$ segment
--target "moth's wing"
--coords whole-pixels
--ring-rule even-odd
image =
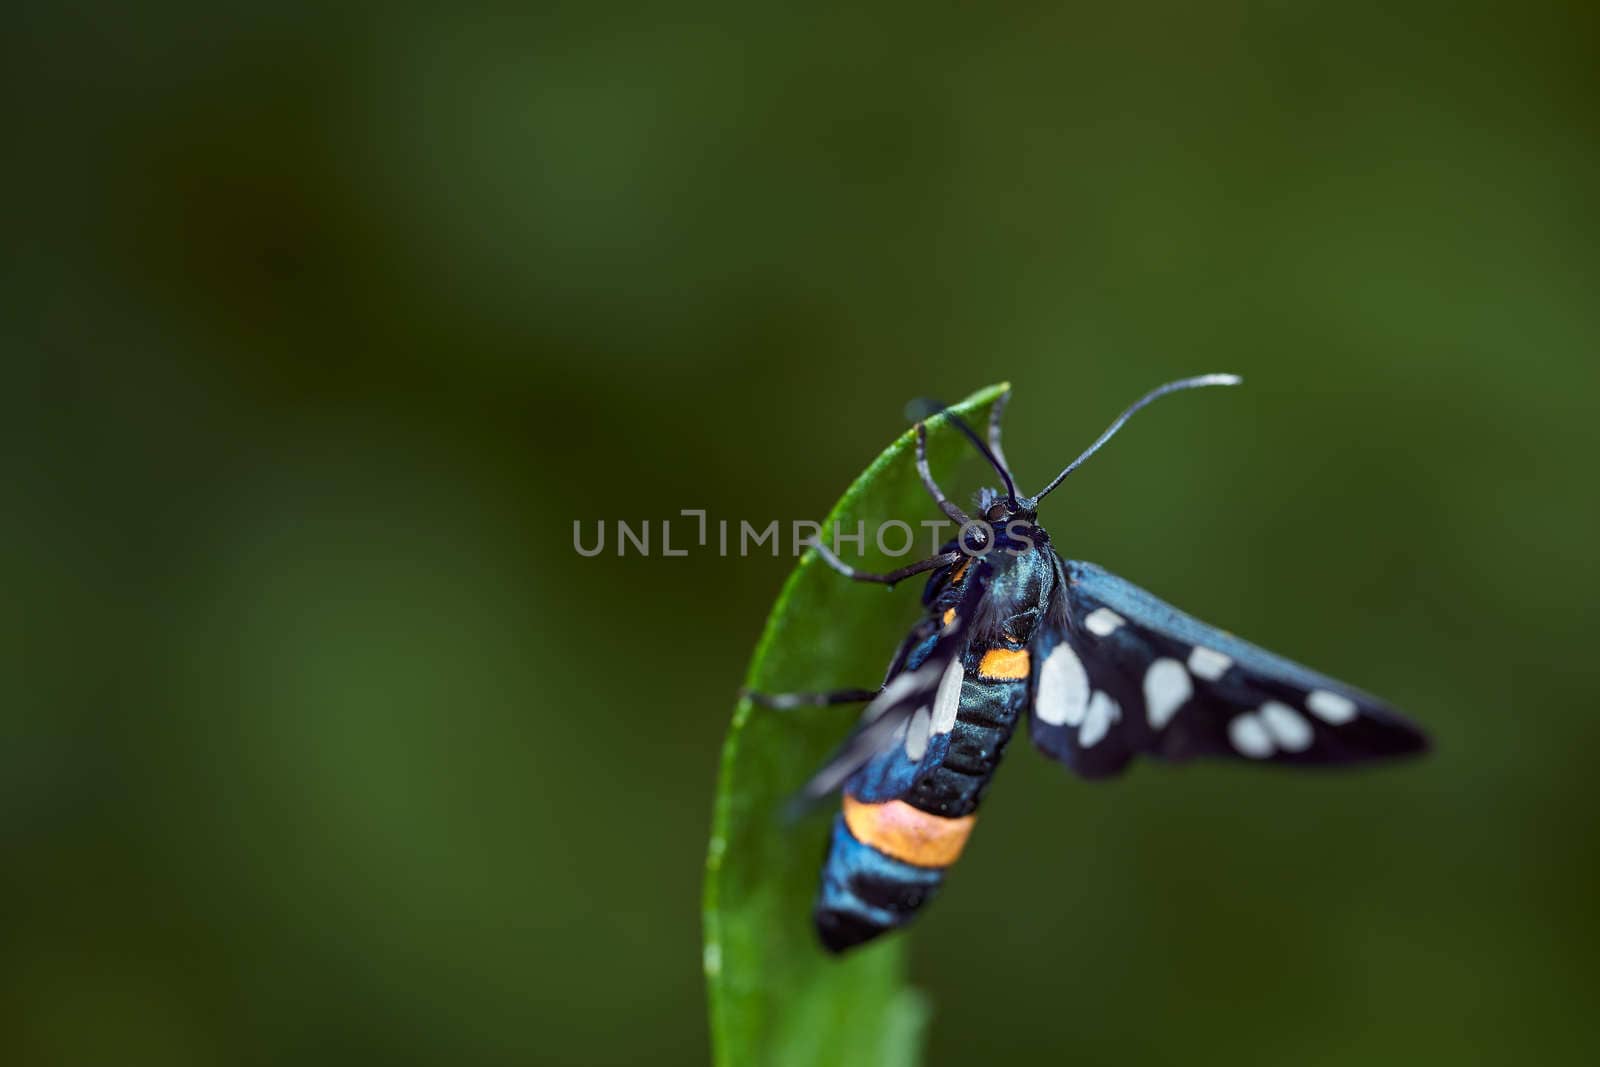
[[[1376,698],[1200,622],[1094,564],[1075,561],[1058,562],[1058,581],[1051,607],[1033,638],[1030,732],[1037,747],[1087,778],[1115,774],[1138,752],[1173,761],[1207,756],[1304,765],[1342,764],[1424,752],[1428,740],[1420,730]]]
[[[897,797],[909,790],[919,776],[938,766],[948,750],[964,677],[963,656],[969,643],[973,621],[988,585],[988,567],[979,560],[969,568],[951,619],[935,626],[921,642],[908,642],[895,659],[899,669],[890,674],[881,693],[864,709],[859,726],[800,791],[796,801],[802,806],[825,796],[848,782],[852,795],[871,802]]]

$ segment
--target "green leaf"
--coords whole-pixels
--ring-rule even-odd
[[[922,997],[906,983],[903,936],[892,935],[838,959],[821,950],[809,918],[830,819],[817,814],[791,826],[779,816],[785,803],[849,731],[859,706],[772,711],[739,702],[724,745],[708,858],[704,898],[704,954],[715,1061],[721,1067],[756,1065],[889,1067],[917,1063],[928,1009]],[[768,692],[877,686],[896,641],[915,619],[920,578],[893,589],[845,580],[807,551],[789,576],[771,612],[747,673],[746,687]],[[867,524],[865,568],[885,570],[931,554],[933,531],[919,523],[938,517],[914,470],[913,433],[907,430],[858,477],[824,520],[823,530],[853,533],[859,521]],[[976,462],[975,450],[943,419],[929,425],[929,460],[951,499],[963,499],[951,474]],[[899,519],[916,535],[913,551],[896,559],[879,555],[875,547],[876,524]],[[953,407],[982,432],[990,406],[1009,386],[989,386]],[[905,533],[891,527],[884,543],[897,549]],[[937,533],[942,541],[955,533],[948,524]],[[844,555],[860,551],[846,541]]]

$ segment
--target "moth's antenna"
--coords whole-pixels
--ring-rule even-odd
[[[1008,499],[1014,511],[1019,507],[1013,477],[1005,466],[966,422],[943,404],[927,398],[920,398],[910,402],[906,408],[906,415],[915,420],[922,421],[935,414],[942,414],[949,420],[965,435],[1000,476],[1006,487]]]
[[[1187,378],[1167,383],[1149,392],[1121,413],[1099,437],[1031,500],[1035,504],[1051,492],[1069,475],[1108,441],[1134,414],[1153,401],[1167,394],[1183,390],[1212,386],[1231,386],[1241,384],[1243,379],[1236,375],[1224,373],[1214,373]]]

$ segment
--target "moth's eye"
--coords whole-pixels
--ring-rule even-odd
[[[997,522],[1006,517],[1008,512],[1005,504],[1001,503],[996,503],[989,508],[986,514],[987,520],[991,522]]]

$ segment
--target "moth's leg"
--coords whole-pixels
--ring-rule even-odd
[[[991,408],[988,430],[988,440],[990,449],[1002,467],[1009,469],[1009,465],[1002,450],[1001,439],[1001,424],[1003,413],[1011,394],[1009,390],[1001,394],[994,402]]]
[[[926,458],[926,431],[924,423],[918,422],[916,426],[916,469],[925,488],[940,509],[953,521],[963,527],[972,520],[956,505],[947,499],[932,477]]]
[[[820,559],[832,568],[852,580],[881,583],[891,586],[908,577],[951,564],[962,558],[962,553],[954,550],[942,553],[887,573],[877,574],[859,571],[842,562],[819,540],[813,539],[810,544]]]
[[[817,692],[803,692],[772,694],[765,694],[749,690],[741,690],[741,696],[762,707],[779,710],[784,710],[800,707],[816,707],[869,702],[876,697],[881,690],[856,688]]]

